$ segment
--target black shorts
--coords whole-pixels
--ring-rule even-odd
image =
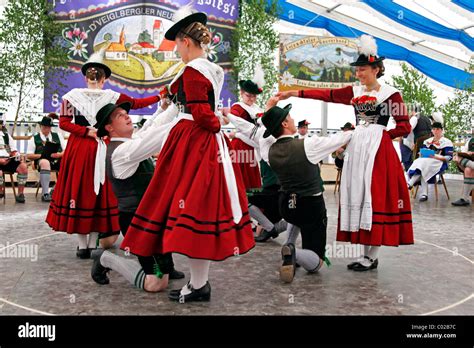
[[[0,165],[0,171],[5,172],[9,172],[13,173],[16,172],[17,169],[21,163],[20,161],[15,161],[14,159],[10,159],[10,161],[5,165]]]
[[[337,168],[341,169],[343,168],[344,160],[336,157],[335,160],[335,164]]]
[[[60,159],[57,160],[51,161],[50,162],[51,170],[58,171],[59,173],[60,165]],[[41,170],[39,164],[39,162],[41,159],[37,160],[35,160],[35,166],[39,172]]]
[[[261,209],[265,216],[274,224],[280,221],[282,217],[280,213],[278,200],[279,196],[279,185],[275,185],[274,187],[264,188],[261,192],[257,192],[252,195],[248,196],[248,203],[254,205]]]
[[[138,260],[143,269],[145,274],[150,275],[155,274],[155,264],[158,265],[160,272],[164,274],[170,274],[174,269],[174,264],[171,253],[166,254],[156,254],[152,256],[148,256],[146,257],[142,256],[138,256]]]
[[[318,196],[314,196],[300,197],[296,199],[296,206],[295,206],[289,202],[291,197],[287,194],[282,192],[279,199],[280,211],[284,219],[289,223],[293,224],[301,229],[302,245],[303,249],[308,249],[314,251],[323,260],[325,256],[327,220],[327,214],[324,199],[322,195]]]

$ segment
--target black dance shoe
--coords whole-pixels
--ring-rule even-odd
[[[469,206],[470,204],[470,202],[462,198],[458,199],[458,200],[451,203],[454,206]]]
[[[428,200],[428,196],[426,195],[422,195],[419,200],[419,202],[423,202]]]
[[[353,262],[347,265],[347,267],[350,271],[351,270],[357,265],[361,263],[358,261],[354,261],[356,262]]]
[[[90,249],[86,248],[87,249],[79,249],[79,247],[77,247],[76,256],[81,259],[90,259],[91,255],[91,253]]]
[[[22,192],[22,194],[18,194],[15,198],[16,202],[19,203],[25,203],[26,199],[25,201],[25,196]]]
[[[373,260],[366,256],[364,258],[368,259],[371,263],[371,265],[369,266],[365,266],[360,263],[357,263],[357,264],[353,266],[352,270],[359,272],[362,272],[370,270],[375,269],[378,267],[378,259]]]
[[[289,243],[283,246],[281,250],[282,257],[283,263],[280,269],[280,278],[283,282],[288,283],[292,282],[295,274],[296,264],[296,253],[294,244]]]
[[[173,268],[173,269],[169,274],[169,279],[172,280],[182,279],[185,278],[185,274],[183,272],[177,271],[177,270]]]
[[[211,295],[211,287],[208,281],[204,286],[199,289],[194,289],[192,285],[188,281],[187,287],[192,292],[186,295],[181,295],[181,289],[175,290],[170,291],[168,296],[170,300],[176,301],[181,303],[192,302],[199,302],[210,301]]]
[[[266,242],[268,239],[273,238],[277,238],[279,234],[274,227],[271,231],[263,230],[260,234],[259,236],[255,237],[255,241],[258,242]]]
[[[101,285],[104,285],[109,284],[110,281],[107,275],[107,274],[110,270],[110,269],[102,266],[100,262],[100,259],[104,251],[105,250],[101,250],[94,253],[93,258],[93,263],[91,271],[91,275],[93,280],[97,283]]]

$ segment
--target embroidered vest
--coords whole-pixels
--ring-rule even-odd
[[[106,173],[112,185],[113,190],[118,200],[118,208],[120,212],[135,212],[153,176],[155,168],[151,159],[147,159],[141,162],[140,163],[135,173],[130,177],[126,179],[116,179],[113,174],[111,158],[117,147],[124,142],[119,141],[111,141],[107,147],[106,162]]]
[[[46,143],[47,142],[43,142],[39,133],[38,133],[34,136],[35,148],[35,154],[41,154],[43,151],[44,146]],[[58,151],[58,152],[62,152],[63,150],[61,146],[61,142],[60,141],[59,136],[57,133],[51,132],[52,142],[59,144],[60,144]]]
[[[307,158],[304,148],[304,139],[282,138],[271,146],[269,152],[269,158],[270,166],[277,175],[282,187],[282,190],[290,194],[295,193],[302,197],[317,194],[323,191],[323,183],[320,174],[319,166],[311,163]]]

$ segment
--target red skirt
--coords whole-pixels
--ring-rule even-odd
[[[52,197],[46,221],[51,228],[56,231],[63,231],[68,233],[87,234],[94,232],[114,234],[120,233],[118,218],[118,203],[107,177],[97,196],[94,191],[94,173],[97,142],[89,137],[78,137],[71,133],[60,167],[60,173]]]
[[[241,176],[234,163],[240,204],[244,215],[238,225],[233,222],[230,200],[225,180],[223,166],[219,163],[217,138],[215,134],[200,127],[192,121],[182,120],[173,127],[159,157],[154,175],[123,241],[120,247],[137,255],[144,256],[167,253],[179,253],[192,258],[220,261],[232,256],[245,254],[255,245],[248,212],[246,195]]]
[[[353,243],[376,246],[395,246],[413,244],[414,242],[411,207],[409,194],[403,169],[388,132],[384,131],[380,145],[375,158],[371,184],[372,205],[373,209],[372,225],[372,229],[369,231],[361,229],[357,232],[341,231],[339,222],[338,221],[337,241],[349,242]]]
[[[248,145],[244,142],[238,138],[234,138],[231,143],[231,150],[233,150],[233,154],[231,153],[232,158],[241,172],[244,183],[246,189],[260,188],[262,186],[261,177],[257,161],[255,156],[255,152],[254,148]]]

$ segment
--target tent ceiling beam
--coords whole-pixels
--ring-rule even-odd
[[[382,39],[418,53],[448,65],[453,66],[453,62],[457,63],[459,69],[466,69],[468,66],[468,62],[448,55],[425,46],[413,46],[413,42],[402,37],[353,18],[337,12],[327,12],[328,7],[323,6],[307,0],[287,0],[287,2],[311,12],[328,17],[329,18],[343,24]]]

